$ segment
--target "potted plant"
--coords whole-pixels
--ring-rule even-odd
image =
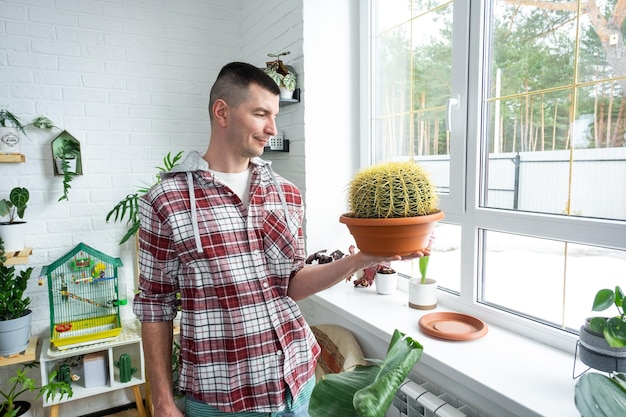
[[[68,131],[62,131],[57,138],[52,141],[52,151],[55,164],[56,172],[63,176],[63,195],[56,201],[68,200],[68,192],[71,187],[70,182],[78,175],[82,172],[82,168],[80,158],[80,144]]]
[[[614,291],[610,289],[601,289],[595,295],[592,308],[593,311],[603,311],[614,305],[619,313],[615,316],[607,317],[595,317],[586,319],[585,324],[581,326],[578,346],[581,360],[587,365],[595,369],[608,372],[626,372],[626,315],[624,311],[626,297],[620,287],[616,286]]]
[[[148,185],[140,189],[136,192],[128,195],[114,206],[106,216],[106,222],[112,219],[115,222],[122,221],[127,217],[126,223],[129,229],[119,242],[120,245],[128,241],[131,237],[135,236],[140,227],[138,202],[140,197],[144,195],[153,185]],[[183,151],[179,151],[173,158],[170,151],[163,159],[163,167],[157,167],[158,171],[156,175],[156,183],[161,182],[160,173],[168,171],[178,164],[183,155]]]
[[[266,62],[266,67],[262,70],[273,79],[281,90],[281,98],[285,98],[289,99],[293,97],[293,93],[296,88],[297,82],[297,76],[293,67],[284,64],[280,57],[291,53],[287,51],[276,54],[268,54],[269,57],[276,58],[272,61]]]
[[[444,218],[444,213],[438,207],[438,198],[428,174],[423,168],[413,161],[380,163],[361,170],[351,181],[348,188],[348,212],[340,216],[340,222],[346,224],[354,238],[359,249],[365,253],[388,256],[395,255],[408,255],[427,247],[436,222]]]
[[[367,360],[372,364],[363,366],[358,364],[355,369],[334,374],[326,374],[316,384],[310,400],[309,413],[311,417],[383,417],[391,405],[397,391],[415,364],[420,358],[423,351],[422,345],[396,329],[390,342],[386,356],[384,360]]]
[[[623,415],[626,408],[626,374],[618,373],[610,377],[597,373],[589,373],[583,375],[576,384],[575,389],[575,403],[576,407],[583,417],[602,417]]]
[[[0,153],[20,153],[20,146],[21,142],[19,133],[26,134],[26,128],[29,126],[33,126],[40,129],[48,129],[55,127],[52,121],[46,117],[40,116],[36,118],[30,123],[24,124],[19,118],[9,111],[5,109],[0,109]]]
[[[377,294],[386,295],[392,294],[395,292],[397,285],[397,280],[398,274],[394,269],[387,265],[379,264],[377,267],[374,282],[376,289]]]
[[[4,399],[0,405],[0,417],[23,417],[32,416],[33,414],[30,410],[31,406],[30,402],[17,400],[21,395],[27,392],[37,391],[36,399],[45,396],[46,400],[51,400],[55,398],[57,394],[61,395],[60,399],[67,395],[68,399],[72,396],[73,392],[70,385],[65,382],[57,381],[57,371],[51,373],[47,384],[37,387],[34,379],[30,378],[27,374],[30,369],[38,367],[39,363],[35,361],[23,365],[17,372],[16,376],[9,378],[8,383],[9,391],[0,391],[0,396]]]
[[[19,251],[25,248],[26,222],[17,220],[16,218],[23,219],[29,198],[29,191],[24,187],[15,187],[10,191],[8,199],[0,199],[0,217],[9,216],[9,220],[0,222],[0,237],[4,242],[4,251],[9,252]]]
[[[32,319],[32,311],[29,309],[31,298],[24,295],[33,269],[34,268],[30,267],[17,273],[14,266],[7,266],[3,240],[0,237],[0,356],[6,356],[24,351],[28,346],[30,335],[30,327]]]
[[[428,310],[436,308],[437,304],[437,285],[436,280],[427,278],[427,270],[430,256],[419,257],[419,264],[420,278],[412,278],[409,282],[409,307],[421,310]]]

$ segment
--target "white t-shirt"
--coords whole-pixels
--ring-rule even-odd
[[[251,173],[251,169],[249,169],[240,173],[223,173],[209,169],[210,172],[218,178],[234,192],[239,196],[245,206],[247,207],[249,203],[249,196]]]

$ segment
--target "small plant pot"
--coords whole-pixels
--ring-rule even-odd
[[[65,158],[68,164],[68,169],[67,171],[71,173],[76,173],[77,171],[77,158]],[[63,173],[62,164],[64,158],[55,157],[56,169],[57,167],[57,172],[61,174]]]
[[[26,236],[26,222],[22,221],[16,221],[12,223],[8,222],[0,222],[0,236],[4,243],[4,248],[5,252],[16,252],[25,248]]]
[[[0,154],[19,154],[21,151],[21,138],[19,130],[17,128],[9,127],[0,127]]]
[[[426,279],[426,283],[422,284],[420,278],[412,278],[409,282],[409,307],[414,309],[423,310],[429,310],[437,308],[437,282],[432,279]]]
[[[587,319],[586,324],[580,327],[579,352],[579,356],[582,362],[593,369],[606,372],[626,372],[626,348],[616,348],[610,347],[602,334],[599,334],[591,330],[588,325],[590,319]]]
[[[389,273],[385,273],[377,272],[375,276],[374,283],[377,293],[383,295],[388,295],[392,294],[396,291],[397,285],[397,272]]]
[[[280,98],[287,99],[292,99],[293,97],[294,90],[288,90],[288,89],[281,85],[280,87],[279,85],[280,93]]]

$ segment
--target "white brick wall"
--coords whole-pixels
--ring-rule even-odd
[[[254,1],[184,0],[175,2],[130,0],[107,1],[103,0],[0,0],[0,108],[7,108],[27,122],[40,114],[49,117],[62,129],[66,129],[81,142],[84,175],[73,180],[68,202],[56,202],[62,193],[61,177],[54,177],[50,144],[59,132],[29,130],[30,139],[23,140],[22,150],[28,160],[22,164],[0,164],[0,196],[5,197],[13,186],[27,186],[32,194],[26,214],[28,225],[27,244],[34,249],[28,263],[38,274],[42,266],[52,262],[82,242],[113,256],[120,256],[125,264],[122,279],[133,283],[133,245],[129,243],[120,247],[117,243],[125,231],[123,226],[105,223],[106,213],[121,199],[152,180],[161,159],[169,151],[205,150],[210,132],[207,111],[209,89],[221,66],[228,61],[243,60],[263,66],[267,52],[292,51],[286,62],[302,71],[302,3],[296,0],[263,2]],[[300,167],[293,176],[282,169],[303,166],[303,105],[296,105],[280,109],[288,123],[280,127],[292,141],[292,151],[288,156],[273,154],[269,159],[276,159],[275,169],[304,187],[304,172]],[[61,414],[70,417],[134,401],[131,394],[125,391],[68,403],[62,406]],[[35,313],[32,334],[45,335],[48,331],[48,302],[46,286],[38,287],[34,278],[29,287]],[[0,368],[0,381],[15,373],[15,367]],[[44,416],[40,401],[35,401],[36,416]],[[132,316],[128,307],[124,315]]]

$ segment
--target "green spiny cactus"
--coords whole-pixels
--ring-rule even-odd
[[[438,212],[438,198],[433,185],[428,174],[423,168],[413,161],[404,162],[388,162],[375,165],[364,169],[357,173],[349,185],[348,196],[348,205],[351,217],[360,218],[398,218],[422,216]]]

